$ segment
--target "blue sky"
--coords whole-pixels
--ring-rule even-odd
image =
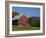
[[[12,7],[12,11],[15,12],[21,13],[29,17],[35,16],[36,17],[40,17],[40,8],[38,8],[32,7],[34,8],[30,7]]]

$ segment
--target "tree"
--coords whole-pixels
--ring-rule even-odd
[[[12,12],[12,18],[17,15],[20,15],[16,12]]]
[[[31,16],[28,20],[30,25],[32,25],[31,20]]]

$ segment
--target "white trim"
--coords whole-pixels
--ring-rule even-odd
[[[20,4],[16,3],[18,4],[10,4],[10,6],[21,7],[34,7],[38,8],[42,6],[38,5],[30,5],[24,4]]]
[[[8,21],[10,21],[9,25],[10,23],[9,28],[10,26],[9,34],[21,34],[32,33],[43,33],[43,7],[39,5],[28,5],[16,4],[10,4],[10,13],[9,11],[10,15],[10,20]],[[12,6],[23,7],[33,7],[40,8],[40,30],[34,30],[22,31],[12,31]]]

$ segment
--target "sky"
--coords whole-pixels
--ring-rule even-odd
[[[12,7],[12,11],[15,12],[21,13],[28,17],[33,17],[31,16],[40,17],[40,8],[30,7]]]

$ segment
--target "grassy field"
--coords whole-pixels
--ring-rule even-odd
[[[20,31],[25,30],[40,30],[40,27],[36,27],[30,26],[24,27],[20,27],[13,25],[12,28],[13,31],[18,31],[22,30]]]

